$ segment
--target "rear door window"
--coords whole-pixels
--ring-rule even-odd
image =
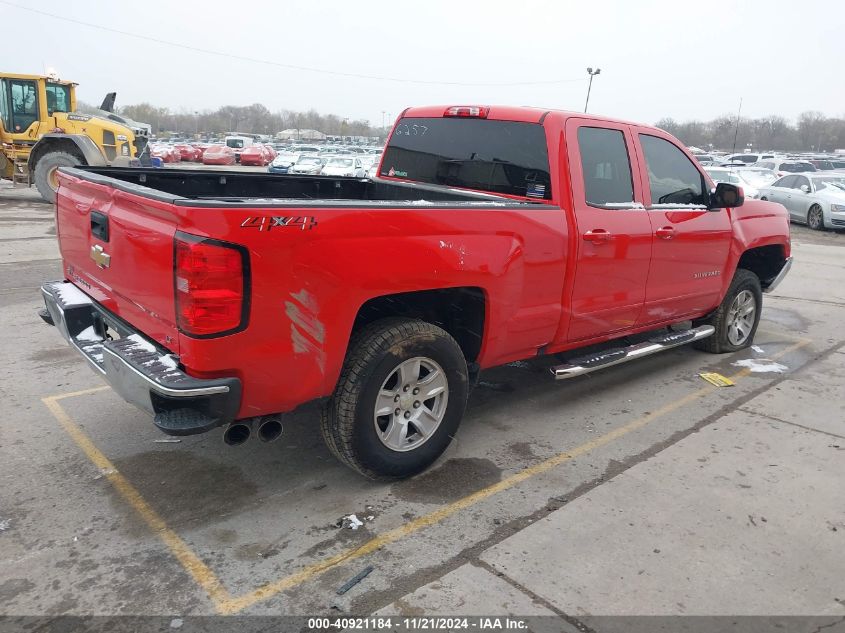
[[[424,183],[471,189],[539,199],[551,199],[550,169],[544,128],[540,124],[475,118],[403,118],[397,124],[385,151],[380,172],[381,176],[401,178]]]
[[[623,132],[619,130],[589,127],[579,127],[578,132],[578,143],[580,152],[586,203],[591,206],[633,205],[634,197],[630,160]]]
[[[774,186],[784,188],[795,188],[795,185],[797,178],[796,176],[787,176],[772,184]]]
[[[702,175],[685,153],[669,141],[652,135],[640,134],[639,138],[644,152],[648,172],[652,207],[659,205],[706,205],[704,180]]]

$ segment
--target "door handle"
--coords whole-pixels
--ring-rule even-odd
[[[668,226],[666,227],[662,227],[656,230],[655,234],[658,238],[665,239],[672,239],[675,234],[675,228]]]
[[[586,241],[590,241],[597,244],[608,242],[612,240],[612,234],[604,229],[593,229],[585,232],[582,237]]]

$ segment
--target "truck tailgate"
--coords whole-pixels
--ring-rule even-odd
[[[87,181],[59,172],[60,187],[57,198],[57,227],[65,274],[67,278],[111,312],[129,322],[166,348],[178,354],[179,337],[176,325],[173,271],[173,240],[178,221],[168,205],[155,200],[145,200],[99,184]]]

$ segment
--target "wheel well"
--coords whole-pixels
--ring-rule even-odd
[[[784,252],[783,247],[779,245],[769,245],[748,250],[743,253],[738,264],[738,268],[746,269],[756,274],[764,288],[775,278],[782,268],[786,258]]]
[[[480,353],[484,330],[485,310],[485,298],[482,289],[474,287],[457,287],[395,294],[377,297],[369,300],[360,307],[354,323],[353,332],[378,319],[395,316],[420,319],[443,328],[456,340],[468,362],[474,362]]]
[[[45,154],[53,152],[64,152],[72,155],[78,158],[82,164],[87,164],[84,154],[76,144],[76,143],[69,139],[53,138],[45,138],[38,142],[33,149],[29,159],[30,168],[34,169],[38,162]]]

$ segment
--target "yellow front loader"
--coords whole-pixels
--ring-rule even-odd
[[[148,155],[148,127],[138,125],[134,127],[127,121],[107,112],[97,115],[76,113],[75,83],[47,76],[0,73],[0,139],[2,146],[0,157],[0,176],[26,188],[34,183],[42,197],[49,202],[54,202],[58,184],[56,173],[57,167],[82,165],[101,166],[128,166],[139,164],[142,158]]]

